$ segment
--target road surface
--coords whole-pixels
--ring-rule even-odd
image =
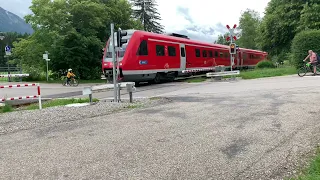
[[[278,77],[244,81],[212,83],[208,82],[198,84],[191,87],[169,92],[157,94],[162,97],[168,97],[170,101],[155,106],[135,109],[115,114],[105,114],[106,106],[101,109],[97,106],[79,108],[77,114],[65,108],[0,115],[0,126],[9,131],[3,131],[0,140],[0,170],[1,178],[8,179],[119,179],[253,179],[280,179],[291,174],[307,153],[314,149],[320,141],[320,125],[319,121],[320,107],[317,100],[320,96],[320,78]],[[39,123],[35,126],[29,126],[35,122]]]

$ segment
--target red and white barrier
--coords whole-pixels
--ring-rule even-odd
[[[27,77],[30,75],[28,74],[8,74],[2,75],[4,74],[1,75],[0,73],[0,76],[1,78],[6,77]]]
[[[32,99],[38,98],[39,102],[39,109],[42,109],[41,97],[40,88],[40,84],[36,83],[38,84],[22,84],[12,85],[0,86],[0,89],[9,88],[11,89],[12,88],[30,87],[34,87],[37,86],[37,95],[25,96],[18,97],[4,98],[0,98],[0,102],[11,101],[15,100]]]

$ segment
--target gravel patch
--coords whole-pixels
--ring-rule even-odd
[[[21,130],[25,130],[48,126],[51,126],[56,124],[76,121],[80,121],[84,119],[108,115],[114,113],[126,111],[138,108],[151,107],[161,104],[169,102],[169,99],[163,98],[154,98],[152,99],[136,99],[133,103],[129,103],[129,101],[123,99],[121,103],[114,103],[107,101],[101,101],[88,106],[76,107],[72,107],[60,106],[47,108],[40,110],[27,110],[17,111],[9,113],[0,114],[0,135],[17,132]]]

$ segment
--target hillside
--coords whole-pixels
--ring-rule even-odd
[[[25,33],[31,34],[33,31],[32,27],[23,20],[23,19],[16,15],[0,7],[0,32],[15,32],[24,34]]]

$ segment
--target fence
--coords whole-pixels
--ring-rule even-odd
[[[0,89],[8,88],[10,89],[14,88],[31,87],[37,87],[37,95],[23,96],[18,97],[4,98],[0,98],[0,103],[2,102],[18,100],[31,99],[33,99],[38,98],[39,104],[39,109],[42,109],[41,96],[40,89],[40,85],[39,83],[36,83],[32,84],[22,84],[12,85],[0,86]]]

